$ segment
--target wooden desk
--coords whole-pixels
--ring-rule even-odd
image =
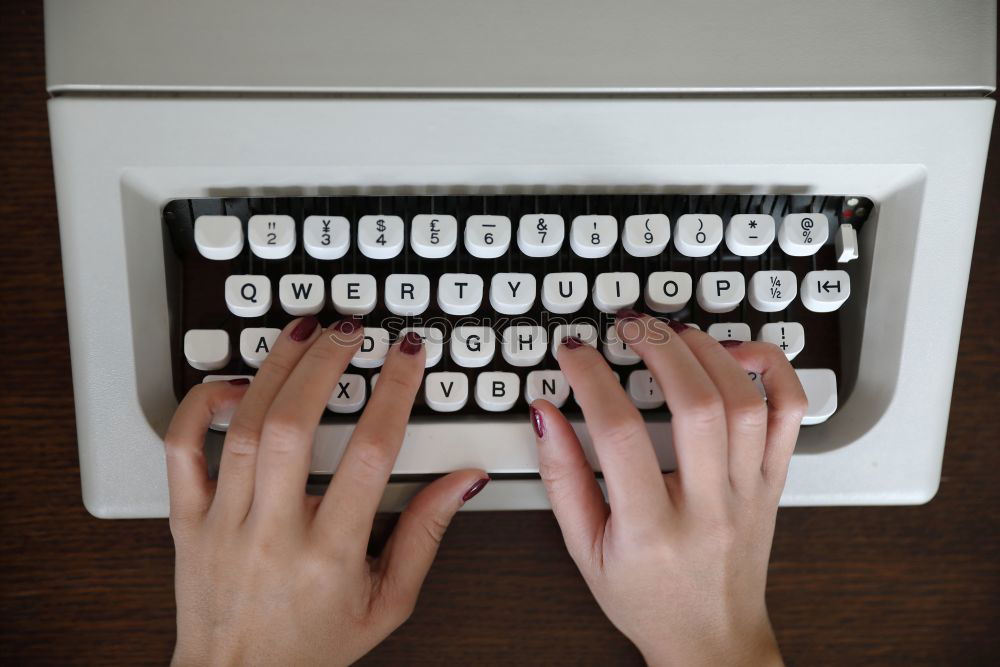
[[[80,498],[73,407],[54,194],[46,125],[41,3],[4,3],[0,13],[2,92],[0,99],[1,219],[6,230],[0,246],[0,290],[3,322],[0,345],[0,654],[6,664],[164,664],[174,639],[173,552],[166,521],[98,521],[84,511]],[[780,511],[768,591],[771,614],[786,658],[793,664],[995,664],[1000,654],[1000,436],[1000,411],[997,404],[1000,315],[1000,147],[995,134],[972,273],[941,490],[934,502],[921,508],[787,509]],[[601,614],[564,551],[556,525],[549,512],[461,514],[452,526],[412,619],[364,661],[368,664],[635,664],[639,656]]]

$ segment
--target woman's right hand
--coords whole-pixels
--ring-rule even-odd
[[[702,332],[675,322],[666,322],[630,311],[619,314],[616,324],[619,335],[641,357],[663,391],[669,411],[678,470],[662,475],[645,423],[598,351],[571,338],[562,342],[557,358],[582,410],[606,482],[607,503],[570,423],[553,405],[541,399],[532,403],[531,414],[538,441],[541,474],[569,551],[602,609],[616,626],[636,644],[650,665],[782,664],[765,605],[765,582],[778,502],[807,401],[796,374],[778,347],[762,342],[723,346]],[[760,373],[767,395],[766,403],[747,375],[748,370]]]

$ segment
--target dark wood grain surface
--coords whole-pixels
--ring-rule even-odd
[[[41,4],[6,2],[0,11],[0,114],[0,218],[4,231],[0,244],[0,603],[0,660],[7,664],[164,664],[174,640],[172,544],[165,521],[99,521],[86,514],[80,499],[70,367],[45,102]],[[998,407],[1000,307],[1000,146],[995,131],[971,277],[940,493],[923,507],[781,509],[768,587],[769,607],[788,662],[803,665],[906,664],[997,664],[1000,654],[1000,414]],[[639,656],[602,616],[565,553],[555,522],[548,512],[465,514],[455,519],[412,619],[364,661],[368,664],[636,664]]]

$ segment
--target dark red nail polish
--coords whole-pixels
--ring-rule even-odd
[[[582,340],[578,337],[574,336],[568,336],[561,339],[561,344],[569,349],[575,349],[580,347],[584,344]]]
[[[245,385],[250,383],[250,378],[235,378],[228,380],[229,384],[234,385]]]
[[[745,341],[732,339],[728,339],[720,341],[720,345],[727,348],[741,346]]]
[[[310,315],[301,320],[290,333],[290,338],[295,341],[300,342],[308,339],[317,327],[319,323],[318,319],[314,316]]]
[[[333,327],[336,331],[347,335],[352,334],[358,329],[361,328],[361,318],[353,315],[352,317],[339,320]]]
[[[641,317],[641,313],[633,309],[622,309],[616,313],[616,319],[623,321],[631,321],[639,319]]]
[[[544,435],[544,423],[541,411],[532,406],[530,408],[530,418],[536,435],[541,439]]]
[[[404,335],[400,343],[400,348],[402,352],[409,355],[416,355],[423,346],[423,338],[418,333],[411,331]]]
[[[482,478],[470,487],[462,497],[462,501],[466,502],[475,496],[489,483],[490,479],[488,478]]]
[[[666,324],[674,331],[679,334],[684,332],[691,328],[687,324],[671,319],[667,319]]]

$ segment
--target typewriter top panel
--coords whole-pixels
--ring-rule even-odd
[[[416,3],[288,0],[277,5],[266,0],[247,0],[236,6],[223,0],[179,0],[167,2],[49,0],[45,6],[47,82],[49,92],[92,91],[150,91],[343,93],[709,93],[947,91],[993,91],[996,80],[996,3],[992,0],[968,0],[960,5],[929,0],[857,0],[748,3],[743,0],[715,0],[697,3],[632,0],[606,3],[445,0]]]

